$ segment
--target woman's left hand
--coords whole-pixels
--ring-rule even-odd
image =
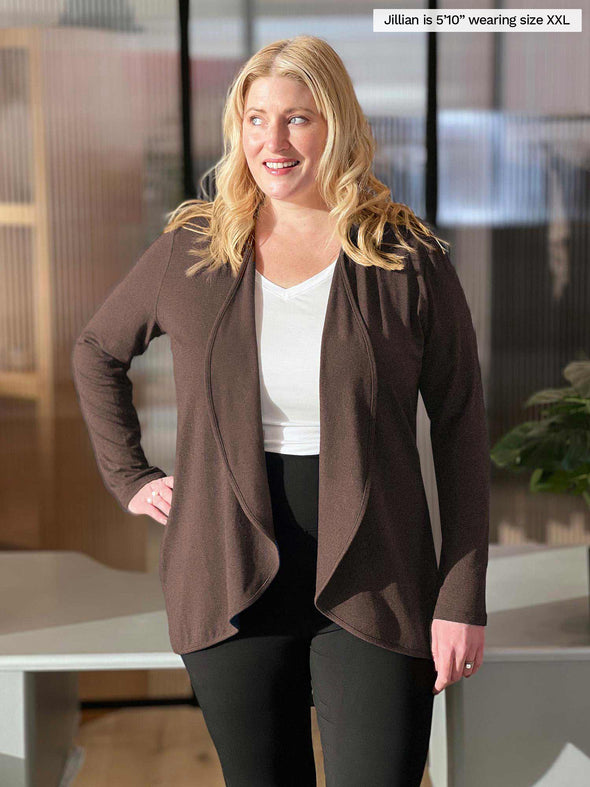
[[[432,693],[437,694],[449,685],[464,677],[469,677],[475,673],[482,664],[484,649],[485,626],[468,624],[440,619],[433,619],[431,626],[432,642],[432,652],[437,673],[437,679]],[[465,668],[465,662],[472,663],[472,668]]]

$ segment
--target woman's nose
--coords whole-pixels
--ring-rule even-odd
[[[269,148],[273,150],[280,150],[288,146],[288,131],[282,123],[270,123],[267,128],[266,137],[266,143]]]

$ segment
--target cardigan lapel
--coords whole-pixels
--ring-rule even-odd
[[[373,452],[377,390],[376,366],[370,339],[350,283],[347,267],[358,267],[341,248],[330,288],[321,342],[319,395],[320,399],[320,436],[318,528],[318,559],[315,601],[321,595],[356,533],[366,509],[370,480],[370,465]],[[274,541],[272,509],[264,452],[255,313],[255,269],[253,234],[246,245],[240,269],[217,315],[210,333],[206,352],[205,373],[208,412],[217,444],[232,487],[243,510],[252,524]]]

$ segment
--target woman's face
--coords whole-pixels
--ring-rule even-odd
[[[317,165],[324,149],[327,136],[327,123],[320,115],[309,89],[295,80],[285,77],[265,77],[254,80],[246,95],[242,134],[243,149],[250,171],[258,186],[269,198],[313,206],[319,204],[316,183]],[[271,169],[264,163],[270,161],[299,161],[297,165],[287,168]]]

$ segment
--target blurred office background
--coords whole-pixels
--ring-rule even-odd
[[[183,144],[178,3],[173,0],[4,0],[0,5],[0,441],[1,547],[6,550],[78,550],[113,568],[157,571],[161,525],[123,512],[101,484],[70,377],[70,353],[74,339],[100,303],[164,226],[164,215],[186,197],[187,147]],[[438,194],[434,218],[439,232],[453,243],[452,258],[469,300],[478,338],[492,444],[514,424],[536,415],[521,406],[536,389],[567,385],[560,372],[569,361],[590,357],[590,49],[586,34],[542,33],[446,33],[437,35],[437,171],[428,170]],[[376,174],[390,186],[393,198],[427,216],[427,135],[428,35],[423,33],[373,34],[373,4],[364,0],[273,0],[203,0],[192,4],[188,33],[190,60],[190,153],[194,184],[222,153],[221,113],[228,86],[243,60],[265,43],[304,32],[322,36],[336,48],[351,73],[361,103],[377,138]],[[530,494],[527,478],[492,469],[491,542],[590,543],[590,515],[581,497]],[[176,421],[172,360],[166,335],[133,362],[131,373],[145,451],[152,462],[173,475]],[[174,698],[191,693],[185,673],[163,670],[81,675],[82,699]],[[522,1],[443,0],[438,7],[522,7]],[[425,452],[425,481],[432,494],[432,467]],[[428,4],[406,0],[390,7],[423,8]],[[553,0],[552,8],[572,6],[564,0]],[[422,413],[421,450],[427,451]]]

